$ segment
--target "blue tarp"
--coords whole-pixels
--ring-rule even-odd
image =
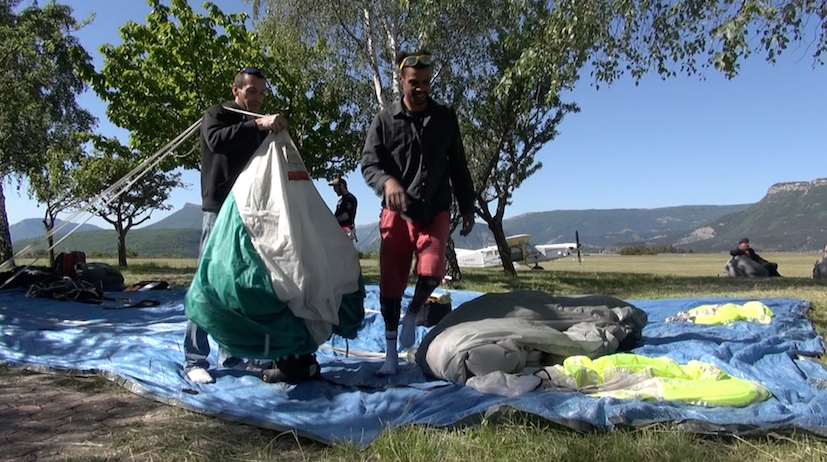
[[[218,370],[215,384],[200,385],[189,382],[182,370],[182,342],[184,335],[183,290],[110,295],[138,300],[148,297],[163,302],[158,308],[118,309],[123,303],[108,300],[104,306],[26,298],[21,290],[0,291],[0,361],[41,370],[99,371],[143,396],[218,417],[282,431],[293,429],[301,435],[325,442],[348,440],[361,445],[370,443],[385,428],[413,424],[448,426],[510,409],[530,413],[579,430],[670,422],[692,431],[748,433],[756,431],[801,429],[827,435],[827,372],[817,363],[801,355],[824,353],[824,343],[805,316],[809,303],[792,299],[760,299],[776,313],[770,325],[741,322],[728,326],[704,326],[687,323],[664,323],[667,317],[702,304],[726,302],[742,303],[748,300],[709,298],[646,300],[628,300],[648,313],[650,323],[644,330],[644,344],[633,352],[649,356],[668,356],[682,363],[694,359],[715,364],[733,376],[759,381],[774,394],[770,400],[743,408],[706,408],[671,402],[625,401],[611,398],[595,399],[580,394],[536,391],[513,399],[486,395],[469,388],[426,378],[414,364],[404,366],[396,377],[379,379],[374,373],[380,367],[380,360],[323,350],[318,353],[324,379],[295,386],[263,383],[255,371]],[[380,313],[369,311],[357,341],[334,339],[326,345],[350,349],[352,353],[384,351],[384,328]],[[378,287],[369,285],[365,308],[378,311]],[[452,290],[454,307],[481,294]],[[419,342],[428,331],[418,328]],[[215,365],[217,351],[214,347],[210,362]]]

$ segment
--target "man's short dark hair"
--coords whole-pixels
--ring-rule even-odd
[[[749,244],[749,242],[750,242],[748,238],[743,238],[738,241],[738,244],[745,244],[743,243]]]
[[[259,78],[266,80],[266,76],[259,68],[252,66],[248,66],[241,69],[237,74],[233,82],[236,86],[240,88],[244,86],[246,82],[246,75],[252,75]]]

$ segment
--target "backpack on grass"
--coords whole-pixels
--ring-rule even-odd
[[[80,279],[90,283],[95,287],[103,291],[123,291],[125,287],[124,284],[124,278],[121,272],[116,268],[106,263],[98,262],[80,263],[81,272]]]
[[[59,278],[68,277],[72,279],[79,279],[83,270],[82,265],[86,264],[86,256],[85,252],[79,251],[70,251],[57,254],[53,262],[52,269],[55,277]]]

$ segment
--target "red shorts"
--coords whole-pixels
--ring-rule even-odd
[[[440,212],[429,226],[424,226],[406,221],[396,213],[383,208],[380,220],[381,247],[380,252],[380,296],[390,298],[401,297],[406,289],[413,255],[417,258],[415,271],[418,276],[432,277],[441,280],[445,274],[445,255],[450,222],[449,211]]]

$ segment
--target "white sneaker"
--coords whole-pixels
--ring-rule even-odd
[[[213,383],[214,379],[211,375],[206,369],[202,368],[195,368],[188,371],[187,375],[189,379],[196,383],[202,384]]]

